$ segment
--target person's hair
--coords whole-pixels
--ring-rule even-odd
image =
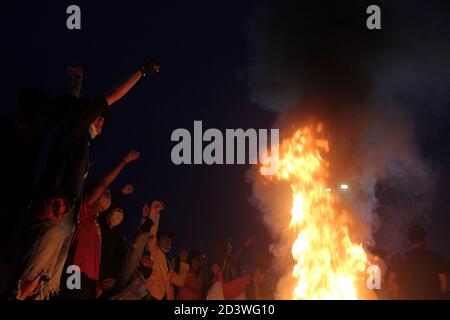
[[[162,238],[160,237],[166,236],[170,238],[172,240],[174,239],[174,235],[173,232],[169,231],[160,231],[162,232],[158,232],[157,236],[157,240],[159,240]]]
[[[188,255],[187,263],[190,265],[194,259],[200,260],[203,254],[201,251],[197,250],[191,250]]]
[[[414,225],[410,227],[407,232],[409,241],[414,244],[419,243],[424,241],[426,237],[426,233],[425,229],[421,226],[419,225]]]
[[[38,214],[44,211],[47,204],[49,202],[53,199],[58,198],[62,199],[65,205],[66,209],[65,214],[69,209],[71,203],[63,192],[60,191],[55,189],[51,189],[39,196],[33,203],[31,210],[34,214]]]
[[[376,247],[367,247],[368,250],[372,255],[377,256],[383,259],[385,259],[386,255],[386,251],[383,249]]]

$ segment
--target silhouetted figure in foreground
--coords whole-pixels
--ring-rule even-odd
[[[415,225],[408,229],[408,238],[413,248],[402,255],[393,257],[392,262],[392,271],[391,276],[393,281],[398,283],[398,298],[403,299],[425,300],[442,299],[448,290],[448,280],[447,276],[448,268],[444,258],[440,253],[426,249],[426,233],[423,227]]]
[[[81,68],[77,66],[69,66],[69,73],[73,79],[70,90],[66,93],[52,98],[39,88],[27,87],[21,90],[17,98],[17,107],[14,113],[0,120],[0,145],[4,155],[0,160],[0,178],[2,182],[0,188],[0,212],[2,219],[0,238],[0,260],[11,263],[16,261],[18,253],[19,235],[24,222],[24,216],[31,199],[34,188],[34,179],[39,158],[47,134],[50,130],[63,122],[70,112],[73,106],[73,102],[79,96],[83,79],[83,74]]]

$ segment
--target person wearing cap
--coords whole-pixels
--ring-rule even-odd
[[[173,233],[169,231],[158,232],[159,213],[155,216],[154,225],[149,233],[153,236],[152,237],[147,246],[153,258],[153,271],[150,277],[145,282],[147,288],[153,300],[174,300],[175,298],[173,286],[183,287],[190,266],[187,263],[188,253],[184,250],[180,252],[180,264],[179,272],[176,272],[174,267],[166,254],[170,252],[173,238]]]
[[[51,248],[47,248],[49,258],[44,266],[50,277],[45,289],[36,299],[47,299],[59,291],[60,280],[74,231],[74,221],[80,209],[82,201],[81,197],[84,185],[90,169],[90,147],[93,140],[102,132],[104,123],[110,116],[110,107],[128,93],[131,88],[145,75],[159,73],[160,67],[159,63],[152,61],[142,65],[124,80],[112,88],[103,96],[92,99],[82,99],[72,96],[72,108],[64,124],[59,130],[49,152],[46,167],[38,185],[41,192],[37,197],[37,203],[48,190],[56,190],[64,195],[68,201],[66,205],[68,209],[66,214],[58,221],[44,221],[40,227],[52,239]],[[40,257],[31,260],[27,264],[37,264],[34,260]]]

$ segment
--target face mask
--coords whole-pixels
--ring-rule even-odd
[[[160,244],[159,247],[163,252],[167,254],[168,253],[170,252],[171,247],[167,248],[169,249],[163,248]]]
[[[170,251],[170,249],[166,249],[162,247],[159,248],[165,253],[169,253]]]
[[[98,135],[98,133],[94,125],[92,123],[89,127],[89,132],[92,140],[93,139]]]

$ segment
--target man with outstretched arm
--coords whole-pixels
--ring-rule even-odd
[[[62,194],[66,200],[65,207],[67,212],[58,220],[43,221],[39,230],[49,234],[52,240],[49,257],[45,262],[39,261],[39,257],[29,260],[25,265],[25,269],[29,268],[28,264],[42,264],[42,268],[47,272],[49,280],[41,292],[37,299],[47,299],[59,291],[59,283],[74,230],[74,221],[80,209],[83,188],[90,169],[90,149],[91,143],[102,131],[104,123],[110,117],[110,107],[121,98],[145,75],[159,73],[160,68],[158,63],[150,62],[144,64],[121,82],[114,86],[103,96],[95,99],[83,100],[73,96],[71,111],[64,125],[59,131],[51,147],[46,167],[39,183],[39,194],[35,202],[38,207],[41,199],[50,197],[54,194]],[[33,243],[31,250],[40,244]]]

